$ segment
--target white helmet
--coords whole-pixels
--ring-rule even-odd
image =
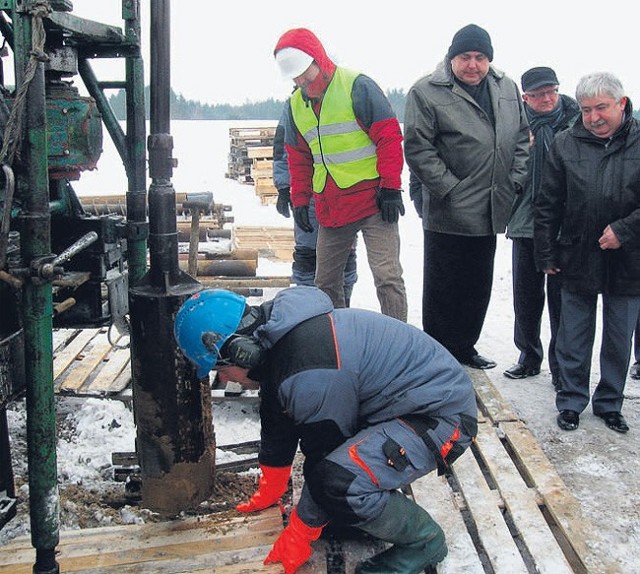
[[[290,47],[286,47],[278,51],[275,56],[276,61],[283,77],[289,81],[303,74],[315,59],[305,52],[299,49]]]

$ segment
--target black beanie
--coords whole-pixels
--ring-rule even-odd
[[[490,37],[486,30],[474,24],[469,24],[458,31],[454,36],[448,51],[447,56],[449,60],[453,59],[456,55],[470,51],[475,51],[480,52],[486,55],[490,62],[493,60],[493,49]]]

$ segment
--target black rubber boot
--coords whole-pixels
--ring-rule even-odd
[[[380,517],[360,526],[363,531],[384,541],[394,543],[392,547],[360,563],[355,570],[356,574],[418,574],[442,561],[448,552],[443,531],[425,510],[398,491],[393,491]]]

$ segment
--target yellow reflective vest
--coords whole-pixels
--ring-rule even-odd
[[[313,191],[320,194],[324,189],[328,171],[340,189],[345,189],[365,180],[378,179],[376,146],[358,124],[353,110],[352,93],[352,86],[359,73],[338,67],[324,95],[318,117],[311,106],[304,102],[300,88],[291,96],[290,103],[294,122],[310,148],[313,156],[314,169],[313,178]]]

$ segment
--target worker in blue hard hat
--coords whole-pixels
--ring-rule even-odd
[[[196,365],[198,377],[203,378],[216,366],[220,367],[230,362],[222,356],[222,348],[230,345],[232,336],[236,335],[235,339],[244,334],[251,334],[264,320],[261,308],[249,306],[244,297],[233,292],[220,289],[207,289],[193,295],[179,308],[174,325],[174,334],[179,346],[187,358]],[[237,356],[235,362],[239,362]]]
[[[262,474],[256,494],[236,508],[242,512],[256,512],[277,503],[287,489],[292,464],[298,445],[305,456],[303,491],[287,525],[264,562],[281,562],[287,574],[295,572],[312,554],[311,542],[317,539],[328,522],[356,527],[394,545],[388,550],[361,563],[355,572],[366,574],[397,572],[416,574],[444,559],[447,553],[444,532],[425,510],[398,489],[436,469],[445,473],[470,444],[477,431],[475,394],[466,371],[443,346],[414,326],[373,311],[349,308],[335,309],[329,297],[317,287],[299,286],[281,290],[274,299],[256,307],[248,306],[243,297],[221,290],[206,290],[187,300],[176,316],[175,334],[179,345],[203,376],[213,367],[223,382],[231,380],[247,386],[259,381],[261,432],[259,459]]]

